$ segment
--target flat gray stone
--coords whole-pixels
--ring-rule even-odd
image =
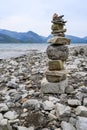
[[[0,123],[0,130],[12,130],[12,128],[10,124],[7,119],[2,119]]]
[[[34,130],[34,127],[31,127],[27,128],[22,126],[18,126],[17,129],[18,130]]]
[[[87,118],[83,117],[78,117],[78,119],[76,125],[77,130],[87,130]]]
[[[27,101],[23,103],[22,107],[25,108],[32,107],[30,108],[39,109],[40,107],[40,102],[36,99],[31,99],[27,100]]]
[[[8,112],[4,114],[4,117],[10,120],[16,119],[18,116],[16,112],[14,111],[8,111]]]
[[[76,115],[83,116],[83,117],[87,117],[87,107],[83,106],[78,106],[75,110]]]
[[[41,93],[64,93],[65,91],[65,89],[68,85],[68,79],[66,79],[62,81],[55,83],[48,82],[46,78],[44,78],[41,83]]]
[[[87,106],[87,98],[84,98],[83,102],[84,106]]]
[[[50,110],[54,109],[55,105],[54,106],[53,102],[45,100],[47,101],[43,102],[43,106],[44,110]]]
[[[61,126],[63,130],[76,130],[74,126],[71,124],[64,121],[62,121]]]
[[[1,112],[0,115],[0,123],[3,118],[3,116]]]
[[[65,80],[68,72],[65,70],[55,71],[51,71],[47,70],[46,73],[46,78],[48,81],[49,82],[55,82],[53,83],[59,82]]]
[[[68,99],[68,104],[71,106],[80,106],[81,105],[81,101],[80,101],[77,99]]]
[[[64,37],[60,37],[56,36],[52,38],[47,41],[49,43],[62,45],[60,44],[68,44],[69,46],[70,42],[70,41],[71,40]]]
[[[1,103],[0,106],[0,112],[4,112],[8,110],[8,106],[4,103]]]
[[[63,121],[63,117],[69,117],[71,113],[71,108],[68,106],[58,103],[56,105],[56,114],[58,119],[62,119]]]

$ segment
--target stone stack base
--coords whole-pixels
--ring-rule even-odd
[[[44,78],[41,83],[41,93],[47,93],[51,94],[49,93],[54,94],[59,94],[57,93],[61,94],[64,93],[66,88],[68,85],[68,81],[67,77],[66,79],[56,83],[48,82],[46,78]]]

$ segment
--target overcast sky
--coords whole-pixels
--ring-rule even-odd
[[[50,29],[52,22],[51,24],[52,17],[55,12],[59,14],[60,15],[64,15],[64,20],[67,20],[67,24],[66,24],[65,28],[67,28],[67,33],[65,34],[68,34],[82,37],[87,36],[87,0],[0,0],[0,29],[7,29],[13,31],[22,32],[26,32],[31,30],[39,34],[44,36],[48,36],[51,32],[51,29]]]

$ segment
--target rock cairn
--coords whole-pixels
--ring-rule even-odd
[[[47,41],[52,44],[47,47],[47,55],[49,59],[48,64],[48,68],[46,72],[46,78],[43,79],[41,85],[42,83],[42,87],[41,89],[42,93],[64,93],[65,91],[65,89],[68,85],[67,74],[67,72],[64,67],[64,62],[67,60],[69,51],[68,52],[68,48],[69,47],[65,46],[70,44],[70,40],[66,38],[65,39],[65,34],[64,34],[66,31],[66,29],[64,29],[64,24],[65,26],[66,21],[63,20],[64,15],[58,16],[59,15],[55,13],[53,16],[51,30],[52,28],[52,33],[53,37]]]

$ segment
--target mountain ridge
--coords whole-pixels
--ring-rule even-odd
[[[0,29],[0,43],[7,43],[5,42],[10,43],[46,43],[48,39],[52,37],[52,35],[48,35],[47,37],[43,36],[40,35],[32,31],[24,32],[19,32],[13,31],[2,29]],[[70,35],[66,35],[66,38],[69,38],[71,41],[71,43],[87,43],[87,36],[86,36],[83,38],[82,38],[75,36]]]

